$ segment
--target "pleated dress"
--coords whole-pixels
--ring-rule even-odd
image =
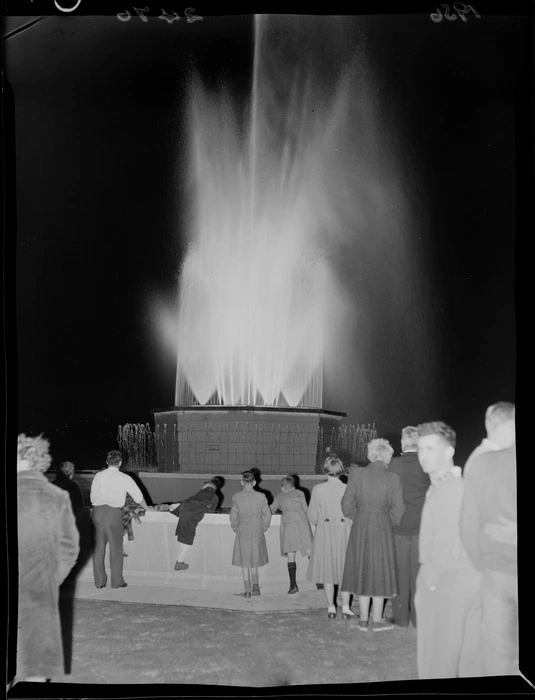
[[[271,517],[271,512],[265,495],[252,489],[245,488],[232,497],[232,505],[230,513],[230,524],[236,534],[233,552],[232,564],[241,567],[260,567],[268,564],[268,557],[267,546],[264,532],[269,528]]]
[[[316,583],[326,583],[337,584],[341,583],[344,569],[345,557],[350,531],[350,523],[344,515],[341,508],[341,501],[347,486],[337,478],[329,477],[327,481],[319,484],[313,488],[308,511],[308,518],[311,524],[315,526],[312,551],[307,573],[307,580]]]
[[[396,555],[393,525],[398,525],[405,510],[401,483],[397,474],[389,473],[384,463],[372,463],[367,467],[351,467],[349,474],[347,488],[342,500],[342,509],[345,515],[353,520],[348,544],[341,589],[362,596],[393,597],[399,593]]]
[[[307,515],[307,505],[303,492],[295,488],[288,491],[281,492],[274,500],[271,506],[272,513],[281,510],[280,539],[281,555],[285,555],[289,552],[299,552],[305,557],[312,549],[312,531]]]

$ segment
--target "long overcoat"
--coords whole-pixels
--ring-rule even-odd
[[[50,483],[44,475],[35,471],[30,470],[17,473],[19,599],[18,612],[17,661],[17,678],[41,676],[54,679],[63,676],[63,655],[58,602],[60,585],[67,576],[77,560],[79,549],[79,535],[72,509],[69,494]]]

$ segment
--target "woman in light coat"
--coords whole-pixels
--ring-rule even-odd
[[[346,551],[352,522],[342,514],[341,501],[346,488],[339,478],[345,471],[340,459],[333,455],[324,460],[323,470],[328,480],[313,487],[308,513],[309,522],[315,527],[312,552],[307,574],[307,580],[323,584],[328,607],[328,619],[336,619],[336,608],[334,598],[334,586],[342,583]],[[354,615],[349,607],[349,593],[342,592],[342,613],[345,620]]]

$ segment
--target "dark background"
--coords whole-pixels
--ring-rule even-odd
[[[246,100],[252,71],[253,25],[251,16],[206,17],[201,21],[167,23],[152,17],[144,23],[133,13],[131,21],[123,23],[116,18],[73,15],[49,16],[4,40],[5,71],[13,93],[13,200],[16,229],[5,248],[16,260],[11,337],[16,345],[7,368],[19,378],[10,407],[18,403],[18,432],[44,432],[51,440],[54,459],[72,459],[80,469],[100,465],[107,450],[115,447],[118,424],[150,421],[150,409],[174,404],[174,365],[163,353],[152,318],[151,298],[174,295],[183,245],[183,202],[179,196],[185,191],[185,133],[182,118],[193,65],[215,86],[222,77],[240,99]],[[337,396],[326,386],[325,408],[345,412],[354,423],[375,423],[380,434],[397,441],[400,428],[409,423],[443,419],[458,431],[458,464],[484,435],[484,408],[498,400],[515,400],[516,355],[515,280],[515,241],[519,241],[519,188],[527,170],[518,167],[525,134],[527,73],[531,66],[531,26],[526,16],[485,14],[483,2],[478,4],[481,19],[433,23],[428,14],[365,15],[348,18],[366,38],[367,55],[375,75],[378,104],[395,129],[407,161],[404,184],[415,219],[414,243],[417,274],[431,291],[412,305],[402,323],[418,329],[419,346],[409,358],[400,351],[379,309],[362,348],[358,338],[347,353],[361,354],[372,397],[365,409],[358,400],[358,385]],[[7,19],[3,34],[10,33],[33,18]],[[351,258],[346,271],[351,286]]]

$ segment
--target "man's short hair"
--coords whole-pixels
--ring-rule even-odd
[[[515,422],[515,404],[508,402],[499,402],[492,405],[487,408],[485,416],[485,422],[487,426],[494,427],[510,421]]]
[[[288,486],[295,487],[295,479],[292,475],[287,475],[281,478],[281,486],[287,485]]]
[[[118,450],[112,450],[107,453],[106,461],[108,465],[113,466],[118,466],[123,460],[122,453]]]
[[[74,470],[75,466],[71,461],[62,461],[56,468],[56,473],[58,474],[62,474],[67,475],[71,473]]]
[[[209,485],[213,486],[216,490],[220,488],[221,486],[221,481],[218,477],[214,477],[204,482],[205,485],[209,484]]]
[[[419,433],[417,427],[413,426],[407,426],[402,429],[401,436],[401,442],[403,450],[412,449],[417,449],[418,443]]]
[[[451,427],[442,421],[436,421],[432,422],[428,422],[417,425],[417,429],[420,437],[431,435],[437,435],[453,447],[456,448],[456,433]]]

